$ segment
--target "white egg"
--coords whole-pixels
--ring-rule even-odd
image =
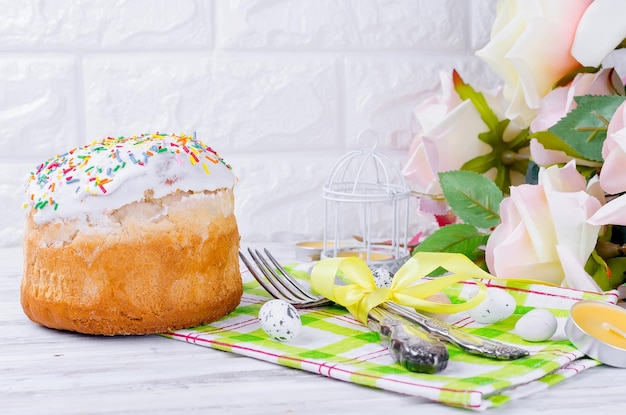
[[[392,284],[394,274],[386,268],[379,267],[381,268],[376,268],[372,270],[372,275],[373,275],[376,286],[380,288],[389,288]]]
[[[557,329],[558,324],[556,318],[549,310],[543,309],[533,309],[521,317],[516,324],[513,332],[526,341],[535,342],[539,342],[547,340],[553,336]]]
[[[515,300],[510,294],[503,289],[497,288],[487,288],[487,296],[482,302],[472,309],[468,310],[468,314],[477,322],[485,324],[492,324],[510,317],[514,313],[516,305]]]
[[[276,299],[268,301],[261,307],[258,316],[262,330],[272,338],[279,341],[288,341],[295,337],[299,332],[302,326],[301,320],[298,312],[293,306],[285,301]]]

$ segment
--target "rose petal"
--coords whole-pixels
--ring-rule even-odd
[[[540,170],[538,181],[545,186],[547,192],[571,192],[586,191],[586,179],[576,170],[576,164],[574,160],[570,160],[566,165],[561,168],[555,165],[545,169]]]
[[[416,187],[416,190],[422,193],[427,193],[433,185],[438,179],[436,175],[433,171],[428,160],[422,141],[422,137],[416,137],[413,141],[409,153],[409,159],[405,165],[402,172],[404,177],[412,184]]]
[[[467,100],[452,110],[441,122],[425,133],[423,141],[427,157],[434,171],[440,172],[460,169],[463,164],[473,158],[487,153],[492,149],[489,145],[477,139],[477,135],[489,129],[482,120],[471,102]],[[452,147],[456,151],[449,151]]]
[[[550,210],[547,201],[543,186],[537,185],[522,185],[511,188],[511,199],[527,232],[532,243],[535,253],[541,262],[548,261],[550,257],[554,255],[553,248],[558,242],[556,236]]]
[[[535,163],[540,166],[549,166],[561,163],[566,163],[573,159],[563,151],[551,150],[547,149],[540,143],[535,139],[531,139],[530,144],[530,150],[532,158]]]
[[[626,14],[626,2],[613,0],[595,0],[587,9],[581,18],[577,28],[571,50],[572,54],[581,65],[594,67],[599,66],[605,58],[626,36],[626,26],[624,23],[624,17]]]
[[[601,207],[600,202],[595,198],[590,196],[584,191],[577,192],[546,192],[546,195],[550,209],[555,231],[557,236],[558,245],[568,247],[571,251],[575,253],[580,262],[586,261],[595,247],[600,227],[597,225],[590,225],[586,220]]]
[[[611,224],[616,225],[626,225],[626,194],[610,201],[595,212],[586,222],[592,225],[607,225]]]
[[[563,118],[570,109],[571,104],[569,105],[569,88],[557,88],[548,93],[540,102],[537,115],[530,125],[531,131],[534,132],[547,130],[558,122],[562,118]]]
[[[626,164],[626,152],[620,147],[616,147],[605,157],[605,161],[602,167],[600,178],[600,183],[605,192],[609,194],[617,194],[626,191],[626,174],[624,174],[624,167]]]
[[[492,263],[489,267],[490,272],[499,278],[530,278],[550,282],[556,284],[560,284],[563,278],[561,265],[555,256],[541,258],[536,255],[537,251],[534,245],[522,225],[520,225],[500,243],[496,246],[488,247],[487,250],[493,252],[493,259]],[[517,254],[512,255],[513,252]]]
[[[599,178],[596,174],[589,181],[587,185],[587,192],[589,195],[595,197],[600,203],[602,207],[606,202],[606,195],[604,191],[601,187],[599,182]]]
[[[563,268],[564,276],[564,284],[568,287],[580,290],[602,293],[603,291],[588,273],[584,269],[583,265],[572,250],[565,246],[557,245],[556,249]]]
[[[419,197],[419,207],[420,211],[433,214],[434,215],[443,215],[447,214],[449,210],[449,206],[445,200],[440,200],[431,198],[427,196]]]

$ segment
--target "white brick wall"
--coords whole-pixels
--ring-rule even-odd
[[[55,2],[40,0],[11,0],[3,3],[0,21],[0,147],[0,246],[20,245],[23,221],[22,188],[26,175],[35,165],[54,154],[98,138],[155,131],[196,132],[232,165],[240,180],[236,191],[237,215],[242,237],[249,241],[289,241],[321,237],[323,214],[321,187],[338,158],[354,147],[357,134],[364,129],[375,129],[381,137],[380,150],[402,162],[416,127],[410,112],[417,103],[438,88],[437,69],[458,67],[465,79],[477,85],[494,85],[495,79],[473,53],[488,41],[496,0],[340,0],[276,1],[226,0],[222,1],[82,0]]]

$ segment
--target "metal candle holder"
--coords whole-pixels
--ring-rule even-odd
[[[378,140],[372,131],[366,130],[357,136],[357,143],[361,148],[349,152],[340,158],[332,170],[326,183],[323,187],[324,209],[323,257],[358,256],[365,260],[370,267],[386,267],[394,272],[410,254],[408,248],[408,228],[410,192],[398,167],[389,157],[377,152]],[[355,234],[346,231],[355,221],[356,217],[359,229],[356,233],[360,238],[354,238]],[[373,219],[378,219],[377,234],[385,236],[373,236]],[[369,146],[364,145],[367,135],[373,136],[373,144]]]

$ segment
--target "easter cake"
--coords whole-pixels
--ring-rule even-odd
[[[41,164],[30,176],[25,188],[24,272],[21,285],[21,304],[26,315],[33,321],[47,327],[89,334],[108,335],[157,333],[205,324],[230,313],[239,303],[242,293],[242,284],[238,258],[239,234],[234,212],[234,187],[236,179],[230,168],[216,152],[194,137],[181,134],[147,134],[133,137],[106,138],[53,157]]]

